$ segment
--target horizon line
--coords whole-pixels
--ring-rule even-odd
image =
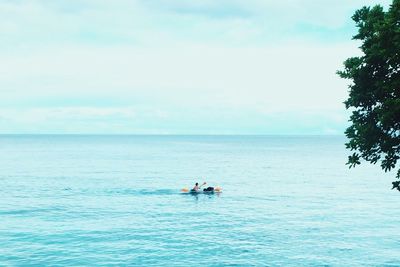
[[[157,134],[151,134],[153,133],[146,134],[124,133],[117,134],[115,133],[0,133],[0,136],[256,136],[294,136],[292,137],[299,136],[297,137],[304,136],[316,137],[319,136],[330,136],[345,137],[345,134],[287,134],[161,134],[163,133]]]

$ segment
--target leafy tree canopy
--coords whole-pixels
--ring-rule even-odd
[[[351,126],[344,132],[349,140],[346,144],[346,148],[352,151],[347,163],[351,168],[359,164],[361,159],[374,164],[379,163],[385,172],[398,168],[397,164],[400,157],[400,0],[394,0],[389,9],[385,11],[382,6],[364,7],[356,11],[352,18],[356,24],[359,32],[352,38],[362,42],[361,48],[362,56],[348,58],[344,63],[344,69],[337,72],[340,77],[351,80],[349,87],[349,97],[345,102],[346,108],[353,112],[350,118]],[[393,182],[393,188],[400,190],[400,180]],[[397,172],[397,179],[400,179],[400,168]]]

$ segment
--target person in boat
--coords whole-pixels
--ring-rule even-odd
[[[206,183],[205,181],[203,184],[199,186],[199,185],[197,182],[194,187],[191,191],[194,192],[199,192],[202,186],[207,184]],[[203,191],[206,192],[210,192],[214,191],[214,187],[206,187],[208,188],[204,188]]]
[[[199,185],[196,181],[195,185],[191,191],[195,191],[198,192],[200,190],[201,186],[205,185],[207,183],[203,183],[203,184],[199,186]]]

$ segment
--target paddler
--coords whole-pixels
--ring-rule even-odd
[[[198,186],[200,185],[196,182],[194,188],[190,191],[194,191],[198,192],[202,186],[206,184],[206,183],[205,181],[202,185]]]

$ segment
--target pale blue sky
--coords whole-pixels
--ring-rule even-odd
[[[350,40],[356,29],[350,18],[356,9],[366,5],[380,4],[387,7],[391,1],[353,0],[292,0],[280,1],[258,0],[72,0],[46,0],[36,1],[0,0],[0,133],[46,133],[151,134],[341,134],[347,125],[347,114],[342,103],[347,97],[347,83],[336,76],[335,72],[346,58],[358,53],[358,43]]]

